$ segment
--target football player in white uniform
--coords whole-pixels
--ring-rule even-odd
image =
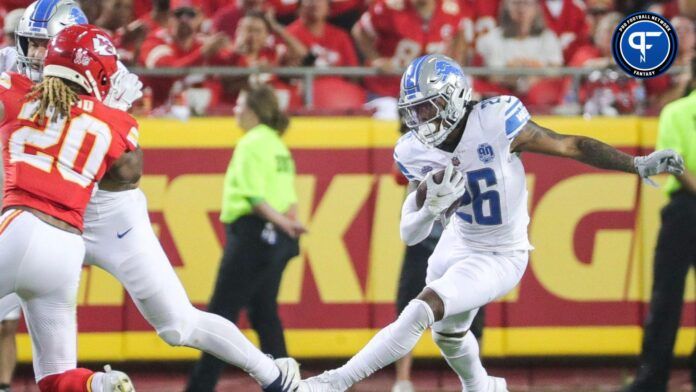
[[[83,237],[86,248],[85,263],[102,268],[118,279],[126,289],[144,318],[152,325],[163,340],[173,346],[187,346],[204,351],[240,368],[249,374],[268,392],[290,392],[296,390],[300,377],[299,366],[295,360],[290,358],[271,359],[254,346],[233,323],[223,317],[196,309],[190,302],[184,289],[152,229],[148,214],[146,197],[140,189],[129,184],[119,184],[106,177],[93,194],[86,210]],[[17,30],[17,69],[35,81],[40,80],[45,46],[49,39],[67,26],[87,23],[86,17],[75,0],[38,0],[27,7]],[[133,102],[140,98],[142,85],[138,78],[119,63],[120,70],[112,80],[112,89],[104,101],[108,106],[127,111]],[[0,317],[15,307],[10,299],[3,299],[0,303]]]
[[[635,173],[648,181],[649,176],[665,172],[677,174],[683,171],[683,160],[672,150],[657,151],[645,157],[633,157],[595,139],[559,134],[534,123],[524,105],[514,96],[499,96],[479,102],[470,101],[471,91],[461,67],[447,56],[429,55],[413,60],[402,77],[399,105],[401,116],[411,131],[397,142],[394,155],[397,164],[411,182],[410,189],[415,190],[421,182],[426,181],[427,191],[422,207],[417,207],[416,192],[411,192],[404,201],[400,226],[402,239],[410,246],[426,238],[434,222],[456,201],[461,203],[447,226],[429,262],[425,290],[404,309],[395,322],[380,331],[365,347],[343,366],[301,382],[299,391],[307,392],[344,391],[357,382],[400,358],[411,350],[428,327],[432,328],[432,337],[449,365],[458,374],[465,392],[507,392],[506,380],[489,376],[480,361],[477,341],[468,331],[478,308],[504,295],[519,283],[526,267],[531,246],[527,234],[528,217],[525,173],[519,154],[525,151],[571,158],[599,168]],[[432,174],[444,169],[445,173],[441,183],[434,182]]]

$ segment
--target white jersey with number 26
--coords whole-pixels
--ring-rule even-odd
[[[530,119],[530,114],[518,98],[511,96],[498,96],[480,102],[474,105],[470,112],[462,138],[453,153],[425,146],[409,132],[399,139],[395,148],[394,157],[402,173],[411,181],[422,181],[427,173],[443,170],[449,162],[453,162],[456,169],[466,176],[467,190],[461,201],[461,205],[452,220],[462,240],[471,249],[485,251],[532,250],[528,239],[527,228],[529,221],[525,172],[522,163],[517,154],[510,152],[510,144]]]

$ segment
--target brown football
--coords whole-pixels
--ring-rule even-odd
[[[423,206],[427,193],[427,183],[423,180],[419,185],[416,191],[416,199],[417,207],[420,208]],[[458,209],[461,204],[461,198],[459,198],[447,209],[446,214],[449,217]],[[434,173],[433,176],[433,181],[438,184],[442,182],[444,175],[444,170]],[[453,177],[457,171],[453,171],[452,175]]]

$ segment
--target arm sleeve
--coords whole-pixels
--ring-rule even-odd
[[[257,152],[249,144],[240,144],[235,151],[231,164],[232,178],[235,182],[240,193],[251,200],[259,201],[265,199],[266,181],[269,163],[265,161],[261,155]]]
[[[504,129],[507,138],[511,143],[531,118],[530,114],[523,103],[516,97],[511,96],[501,96],[501,105],[498,112],[499,116],[503,119],[504,123],[503,129]]]
[[[144,43],[141,56],[141,61],[147,68],[166,67],[185,67],[195,65],[204,59],[200,46],[185,55],[181,57],[177,57],[171,47],[165,43],[161,42],[157,42],[153,41]]]
[[[418,152],[413,150],[410,139],[414,135],[407,133],[400,138],[394,150],[393,156],[395,163],[395,165],[398,169],[408,181],[422,181],[424,174],[422,173],[429,171],[429,170],[423,168],[424,164],[418,161],[414,158],[419,155]]]
[[[427,208],[418,208],[416,202],[416,197],[417,191],[412,191],[406,198],[403,204],[400,225],[400,234],[403,242],[410,246],[420,243],[428,237],[432,231],[436,216],[429,213]]]
[[[663,110],[659,118],[658,137],[657,135],[656,149],[672,149],[681,154],[685,153],[682,145],[681,134],[681,127],[674,115],[674,110],[671,111],[669,107],[665,110]]]
[[[374,38],[380,37],[384,32],[386,30],[392,27],[390,15],[388,8],[384,2],[379,2],[379,1],[369,7],[367,11],[362,15],[358,22],[363,30],[369,35]]]
[[[136,150],[139,145],[139,130],[137,121],[131,116],[125,112],[120,111],[116,111],[116,109],[112,109],[110,113],[117,113],[116,117],[111,117],[115,128],[116,132],[121,138],[125,146],[125,151],[127,152]]]

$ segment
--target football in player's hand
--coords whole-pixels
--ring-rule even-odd
[[[417,207],[420,208],[422,207],[425,201],[427,193],[427,181],[422,181],[419,185],[416,191],[416,199]],[[446,211],[446,216],[450,217],[449,216],[454,213],[461,204],[461,198],[458,198]],[[435,183],[440,184],[444,177],[444,170],[432,174],[432,178]],[[452,176],[454,177],[457,171],[453,171]]]

